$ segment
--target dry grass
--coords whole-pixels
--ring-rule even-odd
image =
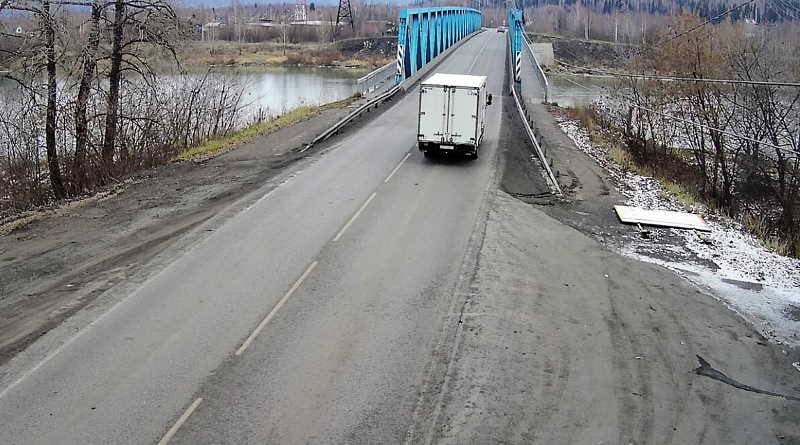
[[[638,167],[633,160],[628,151],[619,144],[610,144],[607,151],[607,159],[613,162],[619,166],[625,171],[638,171]]]
[[[290,44],[285,46],[274,42],[246,43],[239,44],[235,42],[219,41],[212,45],[208,42],[187,42],[181,52],[180,58],[187,67],[206,67],[212,65],[235,66],[287,66],[334,66],[367,70],[388,63],[389,59],[373,55],[367,55],[355,57],[343,55],[333,44]]]
[[[694,207],[701,203],[701,200],[691,191],[681,184],[662,179],[662,184],[667,194],[676,198],[683,203],[691,207]]]
[[[590,108],[584,106],[580,106],[575,108],[570,109],[572,115],[578,120],[579,120],[587,132],[591,141],[599,141],[601,136],[598,131],[599,129],[596,120],[596,112]]]
[[[172,161],[180,161],[184,160],[201,161],[214,157],[236,146],[250,141],[259,136],[265,135],[308,119],[326,110],[346,107],[359,97],[356,95],[349,98],[339,101],[319,106],[305,106],[297,108],[278,117],[261,123],[254,124],[224,136],[210,140],[198,146],[190,148],[173,157]]]
[[[747,214],[742,219],[742,223],[749,232],[764,242],[765,246],[771,250],[782,255],[789,256],[796,256],[797,252],[794,251],[794,245],[797,245],[797,241],[794,242],[790,239],[776,236],[770,232],[768,223],[765,218]]]

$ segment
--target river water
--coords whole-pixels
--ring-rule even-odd
[[[550,88],[549,93],[549,101],[557,104],[562,107],[574,107],[586,105],[590,105],[593,101],[608,93],[608,89],[615,80],[611,78],[596,76],[589,76],[566,74],[548,74],[548,80]]]
[[[219,71],[217,75],[230,77],[245,86],[244,102],[252,110],[261,109],[269,114],[281,114],[294,108],[306,105],[318,105],[343,99],[357,92],[356,80],[365,73],[324,68],[274,67],[251,68]],[[551,74],[547,77],[550,84],[550,101],[558,104],[563,107],[586,105],[605,94],[612,80],[604,77],[561,74]],[[11,82],[0,78],[0,95],[11,94],[16,85]]]
[[[318,105],[343,99],[352,95],[356,92],[356,80],[364,73],[356,73],[340,70],[321,68],[309,68],[278,67],[222,72],[221,75],[234,76],[245,85],[244,102],[253,109],[260,108],[275,114],[281,114],[294,108],[306,105]]]
[[[275,67],[259,67],[254,68],[218,71],[215,75],[229,77],[244,86],[245,92],[243,99],[249,110],[261,109],[268,114],[281,114],[294,108],[306,105],[318,105],[343,99],[350,96],[356,92],[356,80],[365,73],[325,68]],[[17,85],[8,80],[0,78],[0,96],[12,95]]]

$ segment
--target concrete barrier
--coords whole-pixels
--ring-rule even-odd
[[[538,63],[541,67],[546,67],[551,66],[555,64],[555,59],[554,54],[553,47],[552,43],[531,43],[531,47],[535,57]]]

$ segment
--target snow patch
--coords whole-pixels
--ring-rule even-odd
[[[796,345],[800,343],[800,260],[782,256],[766,248],[761,241],[746,231],[741,224],[727,217],[716,214],[701,205],[689,206],[666,191],[659,180],[627,171],[608,159],[606,150],[590,141],[588,134],[579,122],[562,116],[555,116],[560,127],[580,149],[606,170],[626,199],[626,205],[650,209],[684,211],[702,214],[712,230],[708,233],[677,229],[653,229],[655,238],[660,230],[671,236],[658,238],[658,243],[645,240],[637,240],[620,247],[621,253],[642,260],[659,264],[674,270],[694,283],[710,289],[730,307],[756,326],[763,334],[776,340]]]

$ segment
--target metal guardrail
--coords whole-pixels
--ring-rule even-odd
[[[395,72],[395,62],[391,62],[376,69],[364,76],[358,79],[356,83],[364,94],[368,94],[378,90],[386,82],[390,80],[394,80]]]
[[[547,160],[546,156],[539,143],[527,118],[515,86],[513,57],[511,51],[510,35],[509,38],[507,48],[508,61],[509,83],[518,113],[528,136],[534,147],[538,158],[546,170],[547,176],[553,188],[558,196],[563,196],[563,192],[554,173]]]
[[[352,112],[318,136],[307,146],[302,151],[306,151],[318,143],[323,141],[340,130],[339,129],[365,112],[393,96],[400,90],[401,86],[399,83],[389,90],[368,101],[368,102]]]
[[[538,76],[544,90],[544,101],[545,103],[549,102],[549,82],[535,55],[527,36],[523,33],[523,46],[525,46],[535,64],[537,76]]]
[[[300,151],[304,152],[310,149],[315,145],[327,139],[336,133],[347,124],[375,106],[376,107],[385,101],[390,99],[399,92],[404,92],[421,80],[422,77],[435,68],[450,54],[458,48],[464,43],[484,30],[480,29],[463,38],[447,49],[425,66],[420,69],[412,76],[404,80],[387,91],[377,96],[349,114],[318,136],[309,144]]]

